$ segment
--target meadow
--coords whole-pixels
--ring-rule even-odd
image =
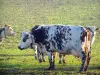
[[[0,75],[6,75],[6,74],[10,75],[19,74],[24,75],[22,74],[31,75],[68,75],[66,74],[71,75],[100,75],[100,30],[98,31],[97,32],[96,38],[91,50],[91,57],[92,57],[90,62],[89,67],[87,72],[79,73],[78,73],[81,62],[80,60],[70,55],[68,56],[66,56],[66,64],[58,64],[58,57],[56,57],[56,63],[55,61],[56,67],[56,69],[52,71],[45,70],[48,66],[49,64],[47,56],[45,56],[46,58],[46,62],[40,63],[36,60],[34,58],[34,50],[30,49],[27,49],[22,51],[17,48],[18,45],[20,41],[20,33],[23,31],[30,31],[30,30],[34,25],[49,24],[65,24],[74,25],[91,26],[95,26],[100,27],[100,0],[0,0],[0,27],[3,27],[5,24],[10,25],[11,25],[15,32],[16,32],[16,36],[12,37],[7,37],[7,38],[3,40],[2,44],[0,46]]]

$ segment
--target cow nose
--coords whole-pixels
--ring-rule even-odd
[[[23,50],[23,48],[22,48],[19,46],[18,45],[18,49]]]

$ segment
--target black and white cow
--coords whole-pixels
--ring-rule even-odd
[[[88,49],[89,51],[91,46],[87,46],[91,44],[91,42],[89,42],[93,37],[94,36],[92,36],[88,38],[88,34],[86,28],[85,28],[81,26],[76,26],[60,25],[40,25],[42,26],[37,26],[33,27],[29,34],[23,32],[22,35],[20,43],[18,47],[21,50],[28,48],[33,44],[34,45],[41,46],[45,48],[43,49],[39,49],[42,51],[46,52],[48,56],[49,62],[50,65],[48,69],[51,70],[53,70],[55,67],[55,56],[54,52],[58,52],[58,53],[70,55],[70,54],[76,57],[81,57],[79,58],[83,61],[82,62],[80,69],[80,73],[82,71],[86,71],[89,63],[90,57],[89,59],[89,54]],[[87,43],[88,42],[88,45]]]
[[[97,30],[99,30],[99,28],[97,28],[94,26],[89,26],[85,27],[87,32],[88,38],[92,38],[90,39],[88,39],[87,43],[85,43],[83,44],[89,46],[88,48],[88,52],[91,52],[91,46],[93,45],[95,38],[96,32],[94,31]],[[65,63],[63,64],[67,63],[66,62],[65,58],[66,54],[59,54],[59,64]],[[87,45],[87,44],[88,44],[89,45]],[[95,30],[94,30],[94,29],[95,29]]]

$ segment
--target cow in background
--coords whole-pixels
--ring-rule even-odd
[[[12,28],[11,26],[7,25],[6,25],[2,28],[0,28],[0,42],[1,44],[2,40],[8,36],[14,36],[15,34],[15,33]]]

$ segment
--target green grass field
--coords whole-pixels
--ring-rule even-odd
[[[25,50],[21,51],[16,47],[18,46],[20,39],[20,32],[25,31],[29,31],[32,27],[32,26],[40,24],[69,24],[74,25],[91,26],[96,25],[94,26],[100,27],[100,0],[0,0],[0,27],[3,27],[5,24],[10,25],[11,25],[16,33],[16,36],[12,37],[6,37],[8,38],[4,40],[0,46],[0,75],[4,75],[8,74],[11,75],[15,74],[19,74],[24,75],[22,74],[33,75],[68,75],[80,75],[80,73],[78,73],[81,62],[80,60],[72,56],[66,56],[66,59],[67,63],[65,64],[58,64],[58,56],[56,59],[56,63],[55,61],[56,67],[56,69],[52,71],[49,71],[45,70],[48,66],[49,65],[48,60],[46,55],[46,62],[40,63],[34,59],[34,51],[30,49]],[[92,47],[92,49],[91,56],[92,56],[89,67],[87,72],[81,73],[83,75],[87,74],[88,75],[100,75],[100,31],[98,31],[96,37],[95,41]]]

